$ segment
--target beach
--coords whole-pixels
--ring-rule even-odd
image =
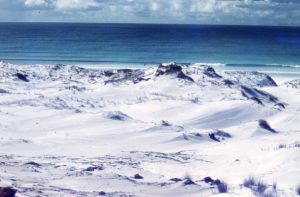
[[[0,61],[0,186],[14,187],[18,191],[17,196],[209,196],[296,196],[296,190],[300,182],[300,151],[300,77],[283,75],[269,75],[261,72],[240,70],[225,71],[209,65],[197,64],[188,65],[172,63],[160,64],[147,68],[126,69],[102,68],[95,69],[63,64],[42,65],[36,64],[20,65]],[[249,184],[249,178],[254,180]]]

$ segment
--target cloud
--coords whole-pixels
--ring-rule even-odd
[[[84,10],[94,8],[96,8],[100,6],[100,3],[94,0],[55,0],[57,1],[53,1],[52,3],[57,10],[79,10],[77,9]]]
[[[48,3],[44,0],[25,0],[24,4],[26,4],[24,5],[30,7],[43,6],[48,6]]]
[[[123,22],[154,23],[190,23],[213,24],[224,24],[277,25],[300,25],[300,0],[13,0],[0,0],[0,13],[9,10],[17,9],[19,14],[10,10],[10,17],[14,19],[20,15],[21,19],[32,20],[52,21],[75,22]],[[42,11],[37,18],[36,11]]]
[[[50,9],[59,10],[57,11],[76,10],[86,10],[100,7],[102,1],[98,0],[24,0],[24,5],[28,7],[39,7],[39,8],[43,7],[47,7]]]

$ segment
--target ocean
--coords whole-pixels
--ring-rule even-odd
[[[265,70],[275,72],[293,72],[300,73],[300,27],[276,27],[254,26],[226,26],[204,25],[173,25],[151,24],[106,24],[62,23],[0,23],[0,60],[18,64],[71,64],[95,67],[147,67],[161,62],[196,63],[209,63],[213,65],[235,70],[240,69],[247,70]]]

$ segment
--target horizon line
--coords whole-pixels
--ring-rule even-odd
[[[119,24],[130,25],[128,24],[137,25],[180,25],[185,26],[183,25],[194,26],[244,26],[263,27],[287,27],[300,28],[300,26],[294,25],[273,25],[265,24],[267,25],[256,24],[258,25],[252,24],[207,24],[187,23],[147,23],[127,22],[71,22],[51,21],[43,22],[33,21],[0,21],[0,24],[7,23],[36,23],[55,24]]]

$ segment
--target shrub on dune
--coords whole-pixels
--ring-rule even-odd
[[[269,193],[265,193],[260,196],[262,197],[277,197],[277,195],[272,193],[273,192],[267,192]]]
[[[243,186],[248,188],[252,190],[253,192],[259,196],[264,197],[273,197],[277,196],[276,192],[277,188],[277,183],[274,182],[272,186],[272,190],[269,189],[267,184],[260,180],[258,180],[255,178],[251,176],[247,178],[246,178],[243,183]]]
[[[299,195],[300,197],[300,184],[296,187],[296,191],[297,195]]]
[[[190,176],[186,176],[184,180],[184,183],[183,183],[185,186],[190,185],[194,185],[195,183]]]
[[[258,120],[259,124],[260,127],[273,133],[277,133],[277,131],[272,128],[271,127],[267,121],[265,120]]]
[[[267,188],[267,186],[264,182],[260,181],[257,183],[257,188],[256,189],[258,193],[263,194]]]
[[[220,182],[217,186],[219,193],[227,193],[228,189],[227,183],[223,182]]]
[[[248,177],[248,178],[244,180],[243,185],[248,188],[250,188],[255,185],[255,181],[256,182],[254,177],[250,177],[252,176]]]

